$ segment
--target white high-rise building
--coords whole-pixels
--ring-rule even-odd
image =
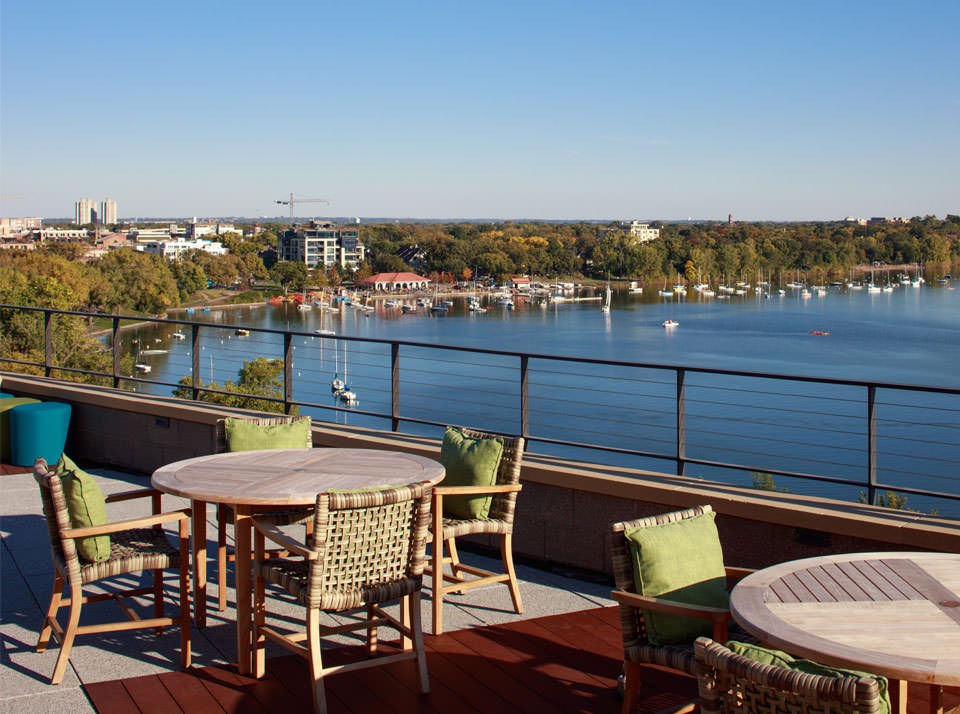
[[[75,224],[80,225],[84,225],[95,222],[97,214],[96,211],[97,207],[95,202],[88,198],[82,198],[75,203]]]
[[[116,201],[108,197],[101,202],[100,219],[100,223],[104,225],[117,224],[117,206]]]

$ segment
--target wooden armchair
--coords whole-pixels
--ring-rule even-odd
[[[773,714],[783,712],[801,712],[805,714],[875,714],[881,710],[881,695],[877,679],[872,677],[844,677],[810,674],[780,666],[762,663],[736,654],[726,647],[706,637],[696,639],[694,648],[700,699],[700,709],[703,714]]]
[[[504,445],[494,484],[490,486],[446,486],[442,484],[433,489],[432,555],[427,571],[432,577],[432,634],[441,634],[443,630],[442,608],[444,596],[449,593],[463,593],[472,588],[503,582],[509,589],[514,609],[518,614],[524,611],[512,554],[513,526],[517,497],[523,486],[519,483],[524,443],[523,437],[510,437],[464,428],[458,428],[465,437],[476,439],[500,438]],[[463,563],[456,548],[456,537],[474,534],[492,534],[499,538],[503,572],[494,572]],[[487,518],[463,518],[451,515],[445,510],[445,498],[460,496],[478,496],[491,495]],[[445,572],[446,565],[450,565],[450,572]]]
[[[309,544],[288,536],[269,518],[254,517],[255,538],[254,623],[254,676],[264,676],[266,638],[305,658],[309,663],[313,689],[313,711],[321,714],[327,712],[324,679],[331,674],[404,660],[415,660],[421,693],[430,692],[421,622],[420,599],[430,516],[430,484],[426,482],[409,486],[318,494],[313,519],[313,538]],[[266,624],[266,583],[283,588],[306,608],[304,630],[293,632]],[[365,629],[367,658],[336,666],[324,665],[320,638]],[[400,633],[399,651],[391,654],[377,653],[378,627],[392,627]],[[266,559],[265,540],[269,539],[299,559]],[[399,619],[383,609],[384,605],[400,601]],[[325,613],[336,613],[341,624],[323,622]]]
[[[651,612],[703,621],[705,629],[717,640],[726,642],[732,617],[727,607],[693,604],[665,597],[644,595],[637,592],[634,557],[627,534],[642,528],[652,528],[708,515],[712,526],[713,512],[709,504],[690,509],[611,524],[611,555],[616,588],[610,595],[619,605],[624,652],[624,685],[622,713],[627,714],[634,705],[640,690],[643,667],[652,665],[669,668],[693,676],[696,670],[693,648],[695,634],[685,641],[662,644],[649,636],[649,624],[646,619]],[[726,588],[753,571],[739,568],[725,568],[721,562],[720,566],[726,578]],[[678,548],[688,545],[678,541]],[[719,550],[719,538],[714,546]],[[750,638],[738,632],[745,640]]]
[[[160,494],[151,488],[112,495],[103,500],[107,503],[147,497],[152,499],[153,513],[147,516],[99,525],[73,527],[61,478],[56,469],[50,469],[44,459],[38,457],[33,468],[34,476],[39,486],[49,534],[54,567],[54,580],[52,596],[41,628],[36,651],[44,652],[53,633],[60,642],[60,651],[51,680],[52,685],[62,682],[75,635],[155,627],[159,634],[163,627],[178,624],[180,629],[181,666],[185,669],[190,666],[189,543],[189,508],[159,514]],[[82,589],[86,585],[117,576],[153,570],[153,586],[86,595]],[[86,625],[79,624],[83,603],[113,598],[130,620]],[[163,573],[165,569],[177,570],[179,577],[179,615],[175,617],[164,616]],[[104,559],[93,562],[82,559],[78,551],[78,541],[99,536],[109,536],[109,551],[104,553]],[[153,593],[154,617],[142,620],[124,599]],[[177,545],[173,546],[161,527],[169,522],[178,524]],[[59,609],[68,605],[70,609],[66,628],[61,627],[57,617]],[[67,599],[63,597],[65,587],[68,591]]]

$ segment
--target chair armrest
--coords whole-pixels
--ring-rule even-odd
[[[714,620],[719,617],[725,620],[729,620],[731,616],[728,609],[709,606],[696,605],[655,597],[649,597],[621,590],[613,590],[611,596],[614,600],[623,605],[697,619]]]
[[[254,529],[268,539],[281,546],[286,550],[295,555],[301,556],[308,560],[312,560],[316,559],[317,555],[315,551],[307,547],[302,543],[292,538],[278,528],[273,522],[268,519],[255,517],[250,520]]]
[[[655,611],[661,613],[708,621],[712,623],[712,637],[717,641],[726,642],[728,637],[728,625],[733,619],[728,609],[708,606],[694,605],[653,597],[642,596],[637,594],[621,590],[613,590],[611,595],[613,599],[622,605]]]
[[[110,494],[104,498],[107,503],[124,501],[158,495],[162,493],[156,489],[147,488]]]
[[[111,533],[140,528],[146,528],[157,525],[189,519],[191,512],[189,508],[174,511],[108,523],[104,525],[65,529],[63,535],[70,538],[78,538],[99,535],[106,535]]]
[[[464,495],[502,493],[518,492],[522,490],[522,484],[506,485],[478,486],[440,486],[434,487],[433,492],[435,496],[454,495]]]

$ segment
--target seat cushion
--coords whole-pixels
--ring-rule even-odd
[[[715,512],[707,513],[660,525],[636,528],[625,532],[632,554],[635,586],[638,593],[650,597],[658,597],[686,604],[728,608],[729,604],[722,550],[714,520]],[[697,636],[712,636],[711,620],[703,620],[645,610],[644,617],[648,640],[655,645],[691,644]]]
[[[305,448],[311,429],[311,422],[305,419],[279,424],[262,425],[246,419],[227,417],[224,422],[227,450],[231,452],[266,449],[293,448]]]
[[[731,641],[726,644],[727,648],[735,653],[755,661],[785,668],[802,673],[830,677],[858,678],[863,677],[874,679],[878,682],[878,688],[880,696],[880,714],[890,714],[891,710],[887,678],[870,673],[827,666],[811,660],[796,658],[782,651],[763,647],[755,644],[736,641]]]
[[[446,427],[441,447],[440,460],[447,472],[441,486],[491,486],[495,484],[504,446],[502,437],[475,438],[467,436],[457,427]],[[484,519],[488,517],[492,495],[457,495],[444,497],[443,502],[444,515],[452,518],[469,519]]]
[[[105,499],[93,476],[79,468],[70,458],[63,454],[57,464],[57,473],[60,478],[63,489],[71,526],[75,528],[105,525],[107,521],[107,516]],[[111,552],[110,535],[99,535],[75,539],[75,544],[80,558],[88,562],[100,562],[109,559]]]

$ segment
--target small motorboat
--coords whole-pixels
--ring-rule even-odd
[[[667,319],[661,324],[665,328],[673,328],[679,326],[679,322],[672,319]]]

